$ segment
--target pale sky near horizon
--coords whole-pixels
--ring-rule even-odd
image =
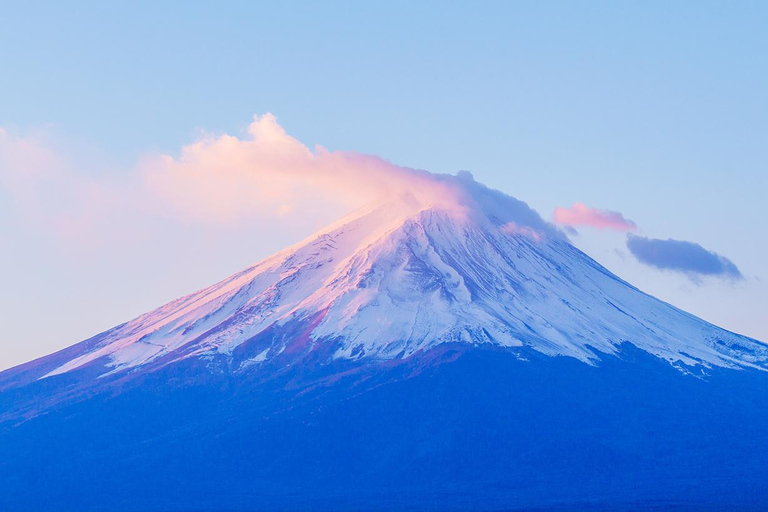
[[[0,2],[0,233],[0,266],[4,269],[0,299],[0,370],[62,348],[220,279],[310,234],[343,210],[320,210],[306,217],[223,217],[214,223],[195,215],[182,219],[142,203],[136,175],[161,162],[160,153],[184,160],[183,146],[227,135],[244,140],[253,116],[272,112],[286,132],[307,146],[377,155],[398,165],[444,173],[470,170],[477,180],[527,202],[549,221],[555,209],[577,203],[621,214],[637,226],[634,236],[692,242],[733,262],[743,278],[686,274],[642,264],[627,248],[625,231],[578,226],[572,242],[610,269],[643,290],[725,328],[768,342],[768,219],[763,211],[768,185],[768,6],[759,2],[499,2],[282,3],[77,3]]]

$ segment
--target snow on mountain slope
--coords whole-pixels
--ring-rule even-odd
[[[725,331],[658,300],[622,281],[576,248],[522,202],[486,188],[462,174],[451,183],[460,191],[455,202],[427,205],[406,199],[355,213],[318,234],[208,288],[179,299],[104,333],[95,344],[83,344],[83,350],[44,376],[62,374],[96,361],[107,361],[108,373],[124,371],[150,364],[170,364],[186,357],[229,357],[236,348],[272,327],[303,322],[310,324],[309,342],[303,350],[332,346],[333,358],[402,358],[442,343],[493,344],[506,347],[527,346],[550,356],[563,355],[589,362],[599,359],[599,353],[615,353],[626,342],[676,365],[712,365],[730,367],[766,367],[768,347],[757,341]],[[234,369],[256,366],[285,350],[288,342],[275,338],[263,350]]]

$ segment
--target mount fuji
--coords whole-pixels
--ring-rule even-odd
[[[214,285],[181,298],[69,348],[0,373],[0,502],[3,510],[380,510],[513,509],[760,509],[768,505],[768,345],[722,329],[634,288],[570,244],[566,236],[519,200],[490,189],[463,173],[439,178],[451,189],[450,197],[427,204],[411,194],[354,212],[328,228]]]

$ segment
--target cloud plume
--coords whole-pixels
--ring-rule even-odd
[[[618,212],[597,209],[589,207],[582,203],[578,202],[573,204],[570,208],[558,207],[554,211],[553,218],[556,223],[565,226],[575,227],[576,226],[588,226],[599,229],[608,229],[620,231],[633,231],[637,229],[636,224],[630,220],[624,218],[622,214]]]
[[[733,279],[743,279],[742,274],[734,263],[729,259],[714,252],[709,251],[696,243],[671,239],[651,239],[630,234],[627,240],[627,248],[640,262],[659,269],[680,272],[692,277],[709,276],[716,276]]]
[[[256,117],[248,128],[247,137],[241,139],[232,135],[207,136],[183,148],[178,158],[165,155],[145,160],[140,170],[144,186],[158,201],[177,214],[189,216],[204,222],[229,223],[253,216],[283,217],[299,211],[308,204],[327,202],[353,208],[374,201],[390,200],[406,194],[420,204],[437,204],[453,200],[451,188],[431,174],[394,165],[380,158],[351,152],[330,152],[319,146],[314,152],[286,133],[272,114]]]
[[[97,239],[112,237],[111,243],[130,233],[132,237],[142,237],[150,230],[161,231],[154,227],[158,220],[216,228],[248,225],[253,231],[267,224],[302,226],[331,221],[354,209],[379,202],[401,205],[409,211],[432,207],[451,210],[463,216],[479,212],[501,224],[513,222],[518,229],[526,232],[559,236],[558,232],[525,203],[474,181],[470,173],[463,171],[457,175],[437,174],[395,165],[379,157],[344,151],[329,151],[319,146],[312,150],[286,133],[271,113],[254,117],[244,136],[206,134],[182,148],[177,155],[165,154],[146,155],[133,167],[118,171],[84,170],[58,155],[39,140],[0,133],[0,179],[30,218],[34,217],[39,225],[51,227],[61,236]]]

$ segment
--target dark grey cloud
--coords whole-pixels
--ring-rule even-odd
[[[671,239],[651,239],[639,236],[629,235],[626,244],[630,252],[642,263],[661,269],[676,271],[693,276],[717,276],[735,279],[742,279],[742,274],[734,263],[725,257],[705,249],[700,245],[696,243]]]

